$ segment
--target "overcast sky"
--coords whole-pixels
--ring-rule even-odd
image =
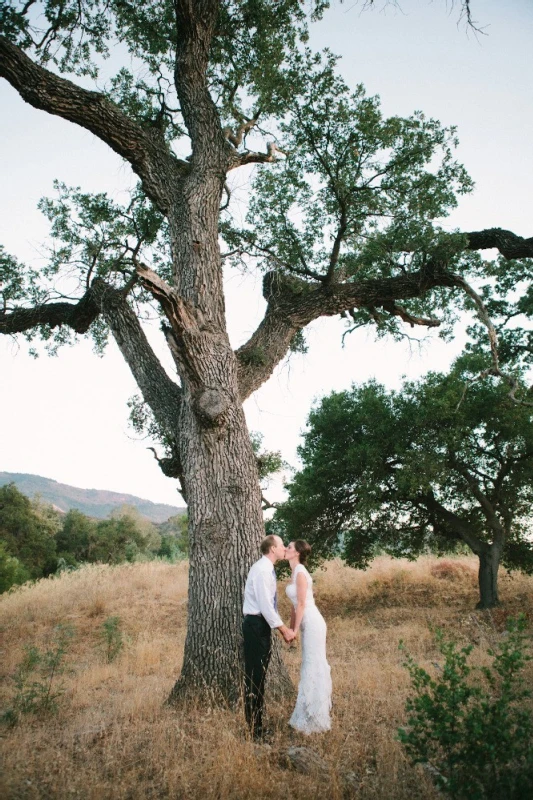
[[[475,36],[458,23],[458,8],[445,0],[402,0],[401,11],[390,6],[360,13],[360,7],[348,0],[332,9],[313,31],[312,44],[342,55],[340,69],[351,86],[363,82],[370,94],[380,94],[385,114],[408,115],[418,109],[448,125],[457,125],[460,144],[458,155],[477,184],[474,194],[464,199],[445,225],[467,231],[490,227],[505,227],[522,236],[533,236],[533,59],[533,0],[472,0],[473,15],[488,34]],[[26,342],[0,338],[0,471],[35,473],[81,487],[123,491],[156,501],[181,504],[174,482],[162,476],[144,442],[128,428],[126,402],[137,390],[128,369],[112,341],[104,358],[96,357],[87,341],[61,350],[57,358],[30,358]],[[4,80],[0,82],[0,169],[3,190],[0,196],[0,241],[11,254],[36,266],[43,264],[42,245],[47,235],[47,223],[35,206],[42,196],[51,195],[54,178],[92,192],[106,191],[115,196],[132,184],[131,170],[111,151],[86,131],[27,106]],[[245,405],[250,429],[262,432],[268,449],[280,449],[286,460],[295,465],[298,439],[312,402],[324,394],[374,377],[392,387],[399,385],[403,375],[414,378],[431,368],[445,369],[464,341],[460,334],[450,346],[431,335],[420,349],[388,341],[374,342],[371,331],[350,335],[341,346],[343,327],[338,320],[320,320],[308,329],[309,354],[291,357]],[[264,310],[260,277],[226,274],[228,324],[233,344],[240,345],[257,325]],[[173,368],[156,329],[148,333],[169,371]],[[266,493],[269,499],[280,499],[280,481]]]

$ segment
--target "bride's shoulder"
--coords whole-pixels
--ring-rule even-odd
[[[305,566],[301,564],[297,564],[295,571],[295,575],[300,572],[304,574],[308,579],[312,579],[311,578],[310,574]]]

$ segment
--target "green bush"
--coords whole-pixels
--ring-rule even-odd
[[[41,502],[33,503],[12,484],[0,487],[0,539],[7,553],[18,560],[30,577],[36,579],[54,573],[56,565],[56,552],[55,535],[57,528],[57,520]]]
[[[68,625],[58,625],[54,630],[54,635],[50,647],[43,651],[34,646],[25,646],[24,651],[24,657],[11,677],[15,686],[15,692],[11,707],[2,713],[2,720],[11,725],[16,724],[21,714],[31,713],[36,714],[56,712],[58,705],[58,701],[64,692],[63,684],[58,683],[57,679],[65,670],[64,659],[67,652],[69,643],[74,633],[72,627]]]
[[[158,558],[164,558],[173,562],[184,559],[188,556],[189,552],[188,518],[187,514],[179,514],[169,518],[166,522],[160,524],[158,527],[161,539],[159,548],[156,554]]]
[[[108,663],[112,662],[119,654],[124,644],[124,639],[121,627],[121,621],[119,616],[109,616],[103,623],[100,633],[105,653],[106,659]]]
[[[7,591],[13,586],[22,584],[30,578],[29,572],[16,557],[10,555],[4,543],[0,540],[0,593]]]
[[[468,659],[473,648],[469,645],[459,649],[454,641],[446,641],[441,631],[436,632],[437,643],[445,662],[433,678],[407,654],[404,666],[408,669],[414,694],[406,702],[408,725],[399,729],[398,735],[412,762],[426,765],[439,788],[453,798],[473,800],[522,800],[533,795],[533,716],[530,699],[531,691],[524,686],[523,667],[531,658],[526,651],[525,618],[521,615],[515,620],[509,620],[507,630],[497,648],[488,652],[493,659],[490,667],[473,667],[468,665]]]

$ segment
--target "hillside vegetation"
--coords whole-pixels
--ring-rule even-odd
[[[25,644],[46,648],[58,624],[70,624],[76,629],[65,657],[67,671],[56,679],[65,689],[54,715],[23,714],[15,727],[2,729],[3,775],[0,790],[4,798],[115,798],[136,800],[142,798],[259,798],[307,800],[311,798],[405,800],[439,798],[426,771],[409,765],[396,738],[397,727],[405,722],[404,703],[410,683],[398,645],[400,638],[417,661],[430,671],[441,658],[428,625],[439,626],[463,643],[474,643],[473,663],[488,663],[487,650],[501,640],[507,617],[525,612],[529,636],[533,631],[533,578],[518,574],[501,576],[502,607],[484,612],[472,611],[477,590],[474,558],[439,560],[427,557],[412,563],[379,557],[365,573],[331,561],[315,575],[317,601],[328,623],[328,657],[332,668],[334,713],[332,733],[308,739],[289,731],[287,724],[293,701],[269,704],[269,718],[276,732],[271,746],[255,745],[247,738],[241,709],[169,708],[163,704],[180,669],[186,627],[187,563],[147,562],[114,566],[92,565],[13,590],[0,598],[2,706],[9,707],[16,689],[10,677],[22,660]],[[292,744],[308,744],[326,760],[330,774],[304,775],[282,768],[279,755]],[[111,662],[102,635],[104,622],[118,617],[124,645]],[[300,653],[297,647],[283,650],[293,681],[298,679]],[[352,773],[352,789],[347,789],[343,776]],[[526,678],[533,680],[531,661]],[[288,617],[288,606],[284,598],[283,614]]]
[[[157,526],[141,515],[137,508],[125,505],[114,510],[108,520],[94,519],[73,508],[64,515],[39,498],[31,500],[19,491],[14,482],[0,487],[0,594],[17,585],[21,585],[30,579],[39,579],[59,572],[97,563],[114,564],[165,557],[172,562],[188,554],[188,523],[186,514],[178,514]]]

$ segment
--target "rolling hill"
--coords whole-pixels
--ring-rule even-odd
[[[13,482],[21,492],[29,497],[40,495],[42,499],[65,513],[71,509],[77,509],[89,516],[97,518],[105,518],[116,508],[126,504],[135,507],[145,517],[155,523],[165,522],[171,516],[185,513],[185,507],[177,507],[152,501],[127,494],[98,489],[84,489],[60,483],[54,480],[37,475],[21,473],[0,472],[0,486]]]

